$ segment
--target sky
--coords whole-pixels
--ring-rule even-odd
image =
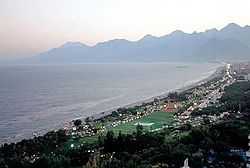
[[[118,38],[122,38],[134,41],[139,39],[148,34],[156,36],[161,36],[172,32],[178,29],[188,33],[205,31],[206,29],[215,28],[220,29],[229,23],[233,22],[242,26],[246,25],[250,25],[250,0],[0,0],[0,57],[5,58],[30,56],[59,46],[69,41],[78,41],[90,45],[95,45],[96,43]]]

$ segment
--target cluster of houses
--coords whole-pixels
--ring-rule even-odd
[[[237,74],[236,79],[239,82],[245,81],[249,81],[250,79],[250,63],[246,62],[247,63],[239,63],[234,65],[232,69],[233,69],[235,75],[236,74]]]
[[[210,121],[208,122],[213,122],[217,121],[217,120],[229,115],[229,113],[225,112],[218,116],[214,115],[210,115],[202,116],[191,117],[192,112],[194,112],[194,110],[200,110],[209,106],[212,105],[216,104],[223,94],[224,88],[229,85],[230,85],[235,82],[235,80],[232,75],[231,66],[229,63],[226,67],[225,72],[222,77],[218,80],[216,80],[209,82],[205,84],[201,84],[201,85],[193,89],[192,90],[190,95],[188,95],[188,100],[187,104],[189,104],[185,111],[181,113],[178,117],[177,121],[181,123],[192,123],[193,126],[198,125],[200,125],[202,121],[203,123],[203,118],[205,117]]]
[[[80,125],[74,125],[74,123],[73,121],[69,123],[68,122],[67,126],[64,127],[64,129],[66,132],[66,134],[72,136],[72,138],[80,137],[93,136],[102,132],[104,132],[105,128],[106,127],[97,125],[96,124],[91,122],[82,124]]]

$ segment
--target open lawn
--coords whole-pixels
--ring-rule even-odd
[[[138,123],[139,124],[143,126],[144,130],[148,130],[151,131],[162,128],[164,126],[168,126],[172,125],[173,121],[173,117],[174,115],[173,113],[161,112],[155,112],[151,114],[142,118],[127,123],[121,124],[116,127],[108,129],[108,130],[112,130],[117,136],[120,131],[124,134],[131,134],[136,131],[136,127]],[[76,139],[70,139],[64,146],[67,151],[70,147],[71,149],[71,145],[74,144],[74,148],[77,148],[81,146],[79,145],[93,144],[98,141],[98,135],[95,135],[97,136],[78,138]],[[105,135],[106,133],[106,131],[101,134]]]
[[[118,125],[117,127],[111,128],[109,129],[112,130],[117,134],[120,131],[125,134],[130,134],[136,131],[136,125],[139,124],[143,126],[145,130],[153,131],[153,130],[162,128],[164,126],[168,126],[172,124],[173,122],[173,113],[161,112],[155,112],[151,114],[142,118],[135,120],[134,121]]]

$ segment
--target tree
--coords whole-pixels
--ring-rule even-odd
[[[92,121],[90,117],[87,117],[85,120],[86,123],[88,123]]]
[[[116,143],[117,141],[117,151],[120,152],[125,151],[123,150],[127,147],[123,144],[125,144],[125,136],[120,132],[122,131],[119,131],[119,135],[118,135],[117,139]]]
[[[137,124],[136,129],[136,135],[137,137],[142,135],[143,133],[143,126],[139,124]]]
[[[203,119],[203,123],[206,125],[210,124],[210,122],[209,118],[204,116]]]
[[[114,146],[115,139],[114,141],[114,135],[113,131],[108,131],[106,135],[106,137],[104,141],[104,150],[107,152],[113,152],[115,147]]]
[[[169,98],[172,99],[177,99],[178,97],[178,93],[176,92],[170,92],[168,95]]]
[[[74,119],[74,124],[77,128],[78,127],[82,124],[82,121],[79,119],[75,120]]]
[[[120,114],[116,111],[112,111],[111,116],[114,117],[118,117],[119,115]]]

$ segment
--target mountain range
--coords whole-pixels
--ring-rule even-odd
[[[207,62],[216,61],[229,61],[250,60],[250,26],[246,26],[242,27],[234,23],[231,23],[219,30],[215,29],[209,29],[204,32],[184,33],[183,31],[177,30],[167,35],[159,37],[148,35],[137,41],[129,41],[125,39],[116,39],[99,43],[94,46],[88,46],[79,42],[68,42],[61,46],[42,53],[25,60],[26,61],[34,63],[73,63],[96,62],[112,62],[135,61],[143,61],[148,62],[157,61],[173,61],[184,62],[188,61],[197,62],[203,61]]]

